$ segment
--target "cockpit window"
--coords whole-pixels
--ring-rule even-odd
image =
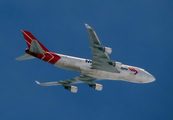
[[[129,70],[127,68],[123,67],[120,68],[123,70]]]

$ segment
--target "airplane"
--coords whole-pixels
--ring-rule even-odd
[[[89,87],[93,88],[96,90],[101,91],[103,87],[101,84],[95,83],[95,81],[100,80],[119,80],[131,82],[136,83],[149,83],[155,81],[155,77],[148,72],[141,68],[123,64],[120,62],[115,61],[110,59],[111,58],[107,55],[112,53],[112,48],[103,46],[100,41],[94,30],[87,24],[85,24],[86,27],[88,31],[93,57],[92,60],[88,59],[81,58],[65,55],[51,52],[45,47],[28,31],[22,30],[22,32],[26,41],[28,48],[25,50],[26,54],[20,57],[16,58],[16,60],[23,60],[27,59],[38,58],[46,62],[58,67],[69,70],[78,72],[83,74],[74,78],[60,81],[49,82],[41,83],[37,81],[34,81],[39,85],[46,86],[61,85],[66,89],[74,93],[78,91],[77,87],[70,84],[79,83],[85,83],[89,85]]]

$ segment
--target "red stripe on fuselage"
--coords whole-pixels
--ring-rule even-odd
[[[26,50],[26,54],[27,53],[33,56],[43,60],[44,61],[45,61],[51,64],[55,64],[60,58],[61,60],[61,57],[54,53],[48,52],[46,52],[45,54],[33,53],[28,51],[30,50]]]
[[[136,72],[134,74],[135,76],[138,72],[136,69],[128,67],[130,71],[131,70],[132,72]]]

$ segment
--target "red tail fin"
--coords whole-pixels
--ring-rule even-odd
[[[29,48],[30,48],[32,40],[36,40],[42,48],[43,50],[49,52],[49,50],[42,45],[29,31],[22,30],[22,32],[26,41],[27,44]]]

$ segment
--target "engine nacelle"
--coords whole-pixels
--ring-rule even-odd
[[[101,91],[103,87],[101,84],[99,84],[95,83],[95,84],[88,85],[91,87],[95,89],[96,90]]]
[[[108,47],[103,47],[105,48],[104,51],[105,53],[110,54],[112,53],[112,48]]]
[[[108,47],[99,47],[99,51],[100,50],[108,54],[111,54],[112,52],[112,48]]]
[[[122,67],[122,63],[120,62],[115,62],[116,64],[115,63],[116,67],[121,68]]]
[[[75,86],[64,86],[64,88],[74,93],[76,93],[78,90],[79,89]]]

